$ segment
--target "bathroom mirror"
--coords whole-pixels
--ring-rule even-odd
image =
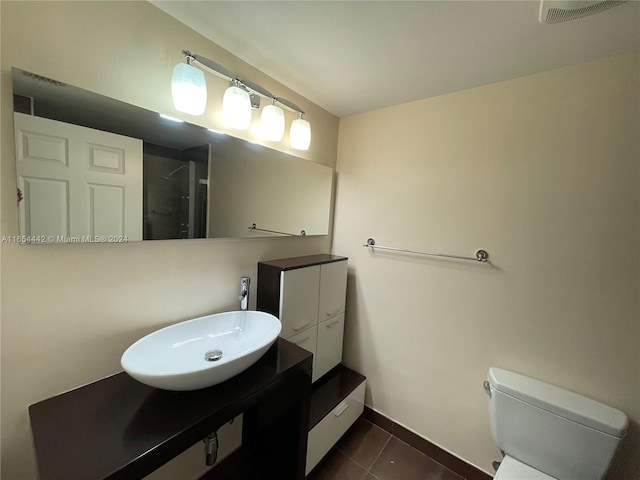
[[[176,122],[157,113],[13,67],[12,71],[20,234],[28,243],[99,242],[200,238],[236,238],[328,234],[333,169],[298,157],[185,122]]]

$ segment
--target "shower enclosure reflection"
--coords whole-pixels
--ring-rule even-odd
[[[333,172],[331,168],[199,126],[171,120],[156,113],[41,76],[14,68],[12,72],[16,147],[17,184],[24,198],[19,204],[21,235],[32,237],[91,239],[106,236],[118,236],[132,240],[206,238],[241,238],[261,236],[289,236],[285,232],[304,232],[308,235],[328,235]]]
[[[147,240],[199,238],[206,238],[207,210],[207,194],[209,145],[204,145],[180,151],[155,145],[145,144],[143,151],[143,239]]]

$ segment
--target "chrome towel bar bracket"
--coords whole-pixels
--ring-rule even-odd
[[[366,244],[363,244],[363,247],[367,247],[372,249],[377,249],[395,251],[399,252],[423,255],[441,257],[482,262],[488,262],[489,255],[486,250],[480,249],[475,252],[475,257],[471,257],[427,252],[407,249],[383,246],[376,245],[375,239],[371,238],[368,238]]]

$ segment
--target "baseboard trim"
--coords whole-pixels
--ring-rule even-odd
[[[492,480],[492,476],[475,467],[411,431],[382,414],[365,405],[362,417],[393,435],[431,458],[447,468],[468,480]],[[217,478],[223,478],[246,467],[246,455],[241,446],[233,452],[199,479],[206,480]]]
[[[405,442],[457,474],[462,476],[467,480],[491,480],[493,477],[474,466],[466,462],[406,428],[380,413],[375,411],[369,407],[365,405],[363,417],[367,420]]]

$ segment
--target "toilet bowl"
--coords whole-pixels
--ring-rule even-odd
[[[517,460],[510,456],[506,455],[501,462],[499,467],[494,477],[494,480],[558,480]]]
[[[485,386],[488,395],[491,432],[494,441],[505,454],[493,480],[601,480],[605,474],[616,450],[626,432],[628,420],[624,413],[616,409],[580,395],[532,378],[502,369],[491,368]]]

